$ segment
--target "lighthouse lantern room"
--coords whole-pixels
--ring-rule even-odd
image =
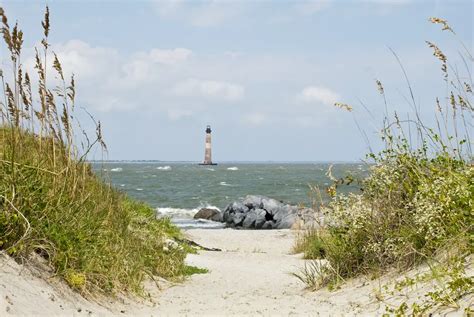
[[[210,125],[207,125],[206,129],[205,148],[205,155],[203,163],[198,164],[201,165],[217,165],[217,164],[212,162],[212,158],[211,141],[211,133],[212,131]]]

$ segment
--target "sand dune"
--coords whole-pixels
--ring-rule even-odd
[[[305,262],[300,255],[291,255],[291,248],[294,242],[295,232],[290,230],[251,231],[226,229],[207,230],[202,228],[187,231],[190,238],[204,246],[223,249],[221,251],[202,251],[187,258],[189,264],[209,269],[209,273],[194,275],[183,283],[175,284],[159,281],[160,289],[154,284],[148,283],[146,288],[150,295],[151,300],[118,299],[113,301],[103,299],[87,300],[54,279],[44,280],[48,273],[43,269],[33,269],[28,266],[21,266],[5,256],[0,257],[0,315],[71,316],[98,316],[109,315],[154,316],[170,315],[174,316],[217,315],[306,315],[318,316],[379,315],[384,314],[386,305],[397,306],[403,301],[409,302],[421,298],[432,285],[427,284],[408,290],[401,295],[381,295],[383,285],[390,285],[390,279],[403,278],[395,273],[386,276],[379,280],[360,278],[347,281],[340,289],[330,292],[326,288],[315,292],[307,291],[302,283],[290,274],[299,270]],[[456,311],[444,309],[443,314],[462,315],[463,309]],[[472,295],[461,302],[464,307],[472,303]]]

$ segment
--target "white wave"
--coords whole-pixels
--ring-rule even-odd
[[[123,171],[123,168],[119,167],[115,168],[110,169],[111,172],[119,172]]]
[[[219,183],[221,184],[219,185],[223,186],[227,186],[231,187],[234,185],[229,184],[224,181]]]
[[[214,229],[225,228],[226,224],[224,223],[211,221],[211,220],[198,219],[194,220],[194,219],[185,220],[179,219],[181,220],[172,220],[173,223],[178,227],[182,229],[195,229],[199,228],[210,229]]]
[[[211,168],[207,168],[208,171],[215,171],[215,169]]]
[[[137,191],[143,191],[143,189],[141,188],[136,188]]]
[[[171,170],[171,166],[159,166],[155,169],[160,170]]]
[[[157,215],[159,218],[164,217],[168,217],[172,218],[181,219],[192,218],[200,209],[205,208],[220,210],[218,207],[206,204],[203,204],[196,208],[187,209],[185,208],[162,207],[160,207],[156,208]]]
[[[228,170],[235,171],[239,170],[239,168],[237,167],[230,167],[226,169]]]
[[[125,187],[125,184],[122,184],[119,186],[124,187]]]
[[[200,208],[188,209],[181,208],[163,207],[158,207],[157,209],[156,207],[157,215],[160,217],[183,217],[190,218],[199,211]]]

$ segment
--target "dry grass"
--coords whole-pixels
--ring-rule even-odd
[[[44,36],[40,48],[36,48],[37,95],[32,91],[32,76],[22,68],[21,59],[23,34],[17,24],[11,28],[4,11],[0,7],[1,27],[4,43],[8,50],[11,74],[0,72],[5,99],[0,105],[0,249],[20,261],[35,252],[48,260],[55,269],[57,274],[65,279],[70,286],[84,293],[97,292],[141,292],[141,283],[145,277],[157,275],[168,278],[176,277],[191,272],[184,264],[185,250],[181,247],[171,249],[165,246],[165,239],[181,236],[179,232],[168,220],[156,220],[154,210],[148,206],[131,200],[94,175],[86,159],[89,152],[98,145],[105,152],[106,146],[103,140],[100,122],[97,122],[94,137],[87,135],[76,118],[74,77],[66,79],[59,58],[53,53],[51,62],[48,38],[50,30],[49,13],[47,9],[42,23]],[[55,73],[49,75],[50,66]]]

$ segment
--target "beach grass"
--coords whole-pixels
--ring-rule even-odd
[[[9,55],[5,63],[9,72],[1,70],[0,77],[4,93],[0,107],[0,249],[20,262],[29,260],[32,254],[37,254],[48,261],[56,275],[64,279],[70,286],[86,295],[98,292],[110,294],[125,292],[142,293],[142,283],[145,278],[157,276],[173,279],[199,271],[184,264],[187,248],[177,244],[169,244],[170,240],[182,238],[179,230],[166,219],[156,219],[154,210],[146,204],[132,200],[94,174],[86,158],[92,150],[107,151],[100,123],[91,118],[95,126],[94,135],[86,133],[77,119],[75,103],[76,91],[74,77],[66,78],[59,59],[51,50],[48,40],[50,30],[49,13],[47,7],[42,25],[44,37],[36,50],[35,67],[37,82],[21,62],[23,34],[18,24],[10,26],[5,11],[0,8],[1,28],[4,44]]]
[[[433,307],[446,304],[447,300],[455,307],[456,300],[474,292],[474,280],[464,270],[472,259],[472,239],[474,232],[474,171],[471,132],[473,128],[474,110],[472,84],[469,66],[462,75],[457,68],[450,66],[446,55],[433,42],[427,42],[435,57],[440,61],[442,79],[446,85],[448,93],[445,98],[433,98],[436,126],[431,128],[423,121],[405,70],[397,55],[393,53],[402,69],[410,96],[409,102],[415,114],[413,119],[400,117],[396,112],[392,115],[386,113],[381,134],[385,147],[380,153],[370,153],[368,157],[371,163],[369,176],[361,182],[361,194],[339,194],[338,189],[346,181],[330,177],[334,183],[326,189],[332,198],[329,203],[315,206],[325,214],[325,223],[321,227],[308,230],[300,236],[294,247],[295,252],[302,252],[307,259],[324,259],[329,262],[325,269],[313,265],[307,266],[295,275],[312,288],[336,285],[349,278],[361,275],[379,276],[389,269],[408,270],[424,262],[443,266],[443,284],[450,287],[428,293],[424,303],[415,303],[409,308],[405,302],[396,309],[391,309],[387,313],[420,315]],[[430,22],[441,25],[443,30],[453,36],[454,32],[444,19],[431,18]],[[380,81],[376,79],[376,87],[387,110],[385,88]],[[463,59],[472,63],[473,58],[469,51],[464,51]],[[351,111],[354,107],[348,106],[345,110]]]

